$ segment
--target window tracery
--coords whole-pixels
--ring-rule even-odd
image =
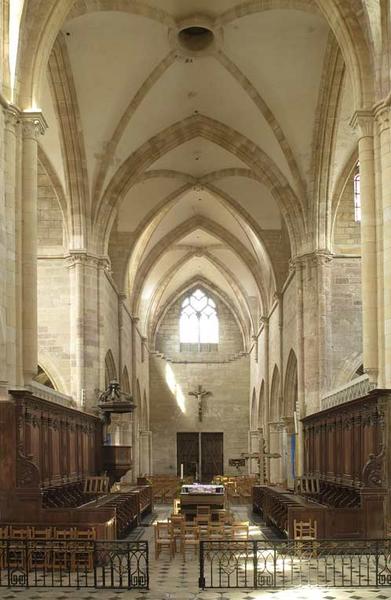
[[[191,348],[184,348],[183,345],[196,347],[200,350],[209,349],[201,347],[204,345],[218,344],[219,340],[219,322],[216,307],[216,303],[200,289],[198,288],[182,302],[179,324],[179,333],[181,350],[190,350]]]

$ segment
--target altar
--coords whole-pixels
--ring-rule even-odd
[[[198,505],[209,506],[211,511],[223,509],[225,508],[225,489],[224,485],[218,484],[193,484],[189,485],[183,485],[180,494],[180,504],[181,512],[191,515],[192,514],[196,514]]]

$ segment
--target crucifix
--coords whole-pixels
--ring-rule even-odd
[[[195,391],[189,392],[189,395],[196,397],[198,401],[198,415],[200,423],[202,421],[203,413],[203,407],[202,403],[203,399],[213,394],[209,391],[207,391],[202,389],[202,385],[198,385],[197,390]]]

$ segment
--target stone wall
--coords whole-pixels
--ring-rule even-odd
[[[38,260],[38,361],[48,374],[59,391],[67,394],[71,394],[70,353],[70,295],[69,274],[65,264],[65,260],[61,258],[43,259]]]
[[[351,379],[355,371],[362,364],[362,311],[361,288],[361,260],[357,258],[335,258],[332,262],[331,303],[331,313],[330,318],[332,330],[332,344],[330,349],[332,370],[332,388],[342,385]]]
[[[333,248],[336,253],[347,254],[360,254],[361,250],[361,226],[360,222],[355,221],[354,202],[354,195],[353,178],[351,178],[347,184],[342,195],[337,212],[334,227],[334,231]]]
[[[63,252],[63,219],[61,210],[54,190],[50,180],[42,164],[38,161],[38,201],[37,205],[38,213],[37,217],[38,251],[41,254],[50,253],[54,250]]]
[[[240,452],[247,452],[248,446],[249,412],[248,404],[249,388],[249,357],[245,356],[231,362],[218,364],[196,363],[181,364],[171,363],[162,358],[150,356],[150,417],[153,440],[153,457],[154,473],[176,474],[176,432],[224,432],[224,472],[234,474],[236,470],[228,465],[228,459],[240,457]],[[198,403],[196,398],[189,396],[189,392],[200,384],[213,394],[204,401],[203,421],[198,421]]]
[[[243,338],[238,325],[230,309],[214,294],[206,291],[207,295],[212,298],[216,304],[216,308],[219,321],[219,343],[217,352],[209,352],[197,353],[197,360],[208,361],[216,361],[225,360],[233,357],[243,350]],[[179,321],[182,303],[187,296],[195,290],[183,294],[174,302],[165,315],[157,331],[155,349],[168,357],[177,360],[195,360],[195,353],[184,352],[180,352],[179,327]]]

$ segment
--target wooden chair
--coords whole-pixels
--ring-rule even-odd
[[[207,539],[213,541],[217,541],[224,540],[225,534],[225,529],[224,524],[223,524],[216,522],[213,523],[211,522],[208,527],[207,532]]]
[[[8,546],[7,566],[13,568],[26,568],[26,560],[28,563],[28,557],[26,551],[26,545],[17,542],[21,540],[29,539],[31,535],[31,531],[29,527],[23,526],[9,526],[9,535],[11,539]]]
[[[156,522],[154,526],[155,550],[155,558],[158,559],[162,548],[167,548],[169,551],[170,559],[174,557],[175,553],[174,538],[173,539],[171,524],[167,522]]]
[[[183,528],[185,523],[185,519],[183,515],[173,515],[169,518],[169,522],[171,526],[171,531],[174,542],[175,552],[177,549],[177,540],[181,540]]]
[[[54,528],[54,539],[52,551],[52,568],[66,572],[71,569],[72,559],[72,549],[71,544],[67,543],[76,536],[74,528]]]
[[[304,555],[315,556],[316,554],[318,545],[316,541],[317,539],[317,521],[310,519],[306,521],[299,521],[294,518],[294,531],[295,549],[300,556]]]
[[[185,521],[182,528],[182,533],[180,541],[180,546],[181,552],[183,556],[184,561],[186,561],[186,548],[193,548],[194,552],[194,555],[197,555],[197,551],[199,546],[199,532],[198,527],[193,524],[187,524]]]
[[[209,505],[197,505],[197,513],[195,514],[202,516],[209,516],[211,519],[211,509]]]
[[[83,530],[75,529],[75,536],[76,540],[74,543],[71,555],[71,569],[75,571],[90,571],[93,569],[94,555],[94,544],[93,542],[96,538],[96,532],[94,528]],[[78,543],[79,539],[83,543]]]
[[[30,531],[30,537],[35,542],[32,546],[29,553],[29,565],[30,569],[45,570],[50,567],[50,563],[51,549],[49,544],[44,542],[52,537],[52,527],[32,527]],[[40,540],[44,543],[39,544]]]
[[[231,529],[232,539],[239,541],[248,541],[249,527],[248,523],[242,523],[238,522],[233,524]]]

